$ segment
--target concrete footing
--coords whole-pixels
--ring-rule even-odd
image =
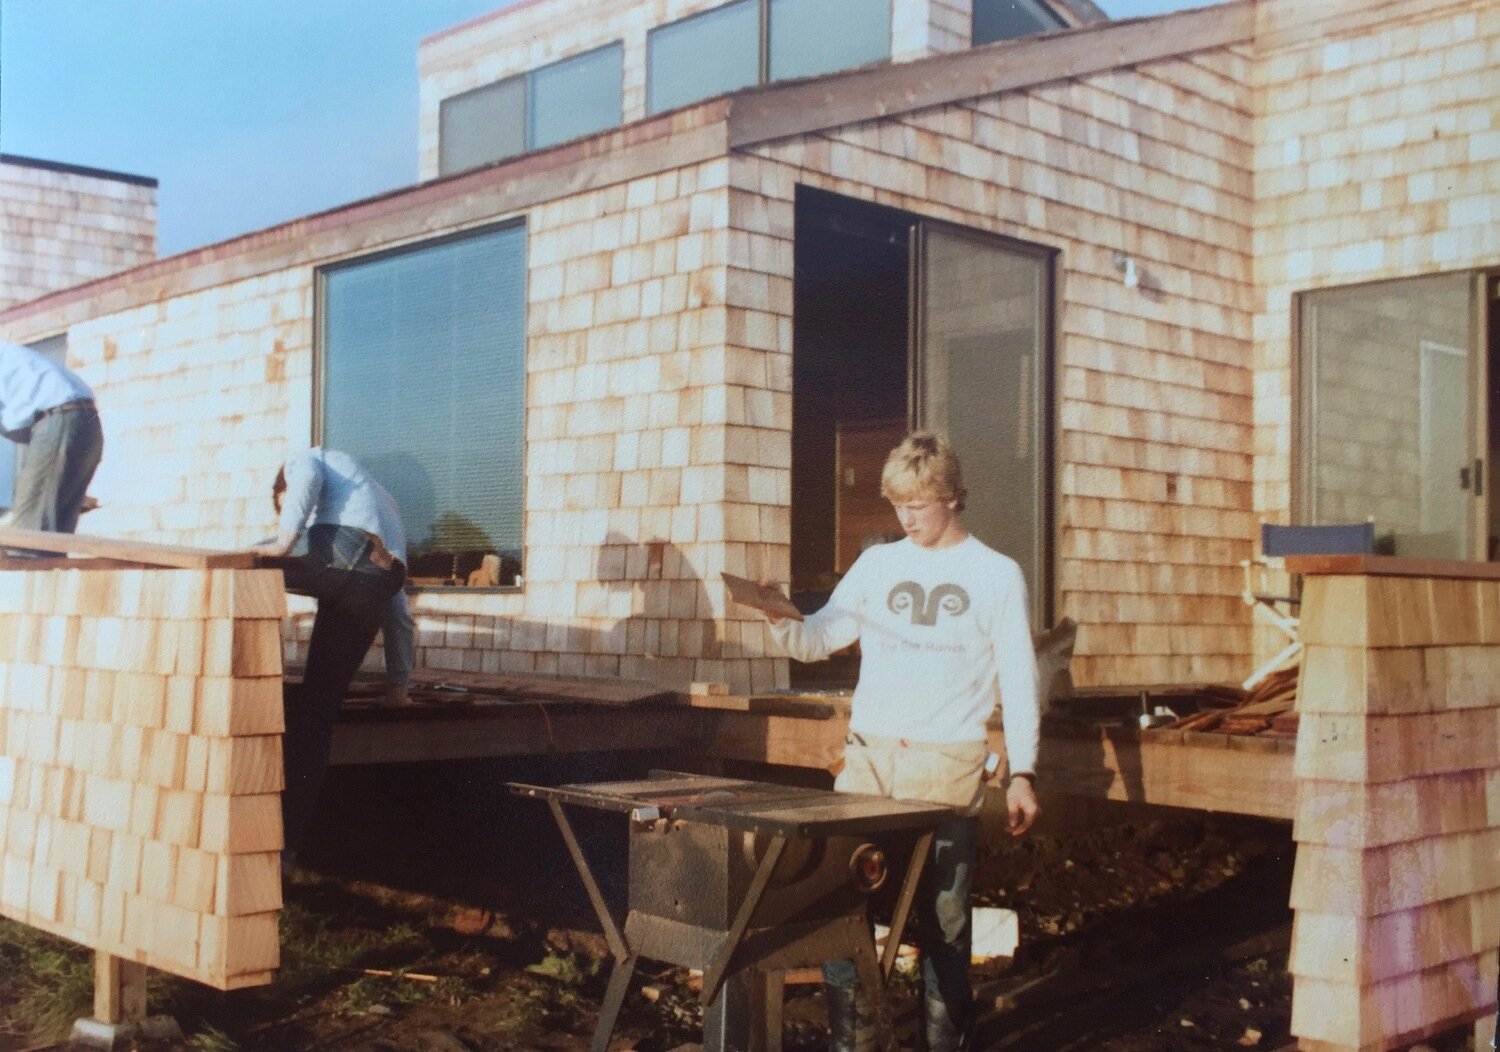
[[[138,1038],[156,1041],[183,1041],[183,1033],[174,1018],[170,1016],[153,1016],[137,1022],[108,1023],[92,1018],[76,1020],[67,1045],[70,1049],[115,1050],[127,1048],[131,1042]]]

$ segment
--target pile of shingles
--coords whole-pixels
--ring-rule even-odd
[[[1226,697],[1228,705],[1208,707],[1182,718],[1172,725],[1176,729],[1237,735],[1260,735],[1274,737],[1295,737],[1298,719],[1295,704],[1299,667],[1294,666],[1268,675],[1252,691],[1244,692],[1237,701]]]

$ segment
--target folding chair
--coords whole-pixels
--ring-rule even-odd
[[[1327,525],[1293,525],[1261,524],[1261,553],[1259,557],[1243,561],[1245,580],[1242,600],[1252,607],[1254,620],[1277,629],[1287,637],[1288,643],[1278,654],[1257,668],[1242,684],[1245,690],[1252,690],[1259,682],[1298,655],[1302,649],[1299,633],[1300,620],[1296,613],[1300,603],[1300,587],[1293,587],[1290,594],[1268,594],[1259,590],[1269,570],[1281,568],[1281,559],[1290,555],[1368,554],[1374,551],[1375,531],[1373,521],[1364,523]]]

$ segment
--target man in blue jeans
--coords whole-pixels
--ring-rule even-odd
[[[27,448],[16,480],[9,526],[67,534],[75,532],[87,487],[102,457],[103,436],[91,389],[71,371],[28,348],[0,340],[0,434]]]
[[[393,600],[405,581],[406,541],[394,498],[352,457],[339,451],[316,448],[289,457],[273,482],[273,502],[280,516],[277,538],[251,549],[258,554],[287,557],[305,530],[308,552],[284,569],[287,590],[316,597],[317,607],[301,685],[287,704],[283,757],[286,779],[283,800],[284,841],[289,851],[295,852],[305,839],[328,764],[334,718],[346,691],[382,624],[393,611]]]
[[[961,1052],[972,1047],[974,1008],[968,973],[971,950],[969,894],[977,857],[977,813],[984,796],[988,717],[1000,705],[1010,771],[1005,795],[1011,834],[1024,834],[1039,813],[1032,777],[1039,732],[1038,688],[1024,580],[1017,564],[972,537],[959,522],[965,495],[958,459],[945,439],[927,432],[911,435],[890,454],[882,472],[881,493],[893,506],[905,538],[861,552],[821,610],[801,622],[772,619],[771,636],[793,659],[816,661],[858,640],[861,647],[860,675],[853,696],[844,767],[834,785],[838,790],[950,805],[955,816],[938,827],[916,902],[915,935],[922,957],[927,1052]],[[877,1038],[873,1007],[862,1003],[853,962],[844,959],[824,966],[832,1050],[836,1052],[874,1052]]]

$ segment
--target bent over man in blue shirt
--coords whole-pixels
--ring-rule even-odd
[[[88,485],[102,457],[103,436],[91,389],[74,373],[26,347],[0,340],[0,434],[28,448],[17,478],[10,524],[17,528],[72,534],[75,530]]]
[[[273,501],[280,515],[277,538],[251,549],[259,554],[286,557],[306,530],[308,554],[284,569],[287,590],[315,596],[317,605],[302,684],[287,707],[283,754],[287,783],[282,797],[286,847],[295,852],[305,838],[328,763],[334,719],[344,695],[405,580],[406,539],[395,500],[353,457],[338,451],[315,448],[289,457],[273,483]]]

